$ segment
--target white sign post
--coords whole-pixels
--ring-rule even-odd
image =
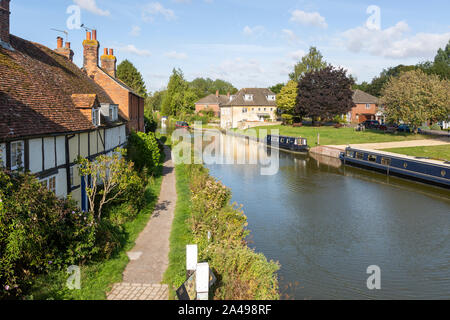
[[[197,268],[198,256],[198,249],[197,245],[187,245],[186,248],[186,265],[187,273],[186,271],[187,279],[189,279],[190,278],[192,274],[194,274]]]
[[[207,263],[199,263],[198,265],[197,263],[196,276],[196,284],[197,300],[208,300],[209,298],[209,264]]]

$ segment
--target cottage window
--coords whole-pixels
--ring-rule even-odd
[[[243,108],[242,111],[242,113],[247,113],[248,111],[248,109],[247,108]]]
[[[12,142],[11,145],[11,170],[16,170],[23,167],[24,161],[24,147],[23,141],[19,141],[17,142]]]
[[[371,105],[370,104],[366,104],[366,108],[368,111],[371,107]]]
[[[99,126],[100,124],[100,118],[99,109],[92,109],[92,122],[94,126]]]
[[[50,191],[56,193],[56,177],[55,176],[42,180],[40,182],[42,186],[46,188]]]
[[[5,166],[5,162],[6,162],[4,158],[6,155],[5,144],[0,144],[0,168]]]
[[[247,94],[244,96],[244,100],[247,101],[253,101],[253,95],[251,94]]]

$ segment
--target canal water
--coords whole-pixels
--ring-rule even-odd
[[[323,158],[287,153],[279,151],[279,170],[275,175],[261,176],[261,165],[223,164],[207,165],[211,174],[232,190],[234,201],[242,205],[249,222],[251,246],[269,258],[280,262],[281,268],[279,272],[280,288],[286,299],[450,299],[450,194],[448,190],[428,186],[354,168],[342,167],[337,159]],[[377,265],[381,270],[381,290],[371,290],[367,289],[367,267]],[[235,139],[233,144],[247,144],[244,139]]]

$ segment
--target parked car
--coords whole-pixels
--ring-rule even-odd
[[[362,124],[365,128],[370,129],[376,129],[380,126],[380,122],[376,120],[367,120],[363,122],[362,123]]]
[[[410,127],[409,126],[405,124],[402,124],[397,127],[397,131],[400,132],[410,133],[411,131]]]
[[[188,129],[190,128],[188,123],[183,121],[177,121],[175,126],[178,128],[184,128]]]

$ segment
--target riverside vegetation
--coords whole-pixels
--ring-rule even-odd
[[[169,259],[169,267],[166,272],[164,281],[176,289],[185,281],[185,245],[194,243],[198,245],[199,253],[199,261],[207,261],[218,280],[212,291],[212,298],[219,300],[279,300],[279,291],[277,273],[280,267],[277,262],[269,261],[263,254],[259,254],[249,248],[246,239],[249,234],[247,219],[240,207],[230,204],[231,196],[230,190],[210,176],[207,169],[201,165],[184,165],[176,165],[177,189],[178,199],[170,242],[171,248]]]
[[[82,162],[92,175],[98,174],[100,185],[104,185],[109,178],[108,189],[102,188],[88,188],[88,196],[94,201],[89,212],[82,212],[71,199],[60,199],[52,192],[43,187],[33,175],[21,172],[0,171],[0,299],[105,299],[107,290],[113,283],[121,281],[122,273],[128,262],[126,251],[132,248],[135,240],[150,218],[158,197],[162,179],[161,174],[162,154],[154,133],[132,133],[128,146],[132,152],[123,152],[125,157],[103,156],[97,159],[99,166],[94,166],[84,160]],[[66,285],[68,275],[66,271],[69,265],[81,266],[81,290],[69,290]],[[112,164],[115,172],[108,175],[104,174]],[[102,203],[102,211],[98,210]]]

